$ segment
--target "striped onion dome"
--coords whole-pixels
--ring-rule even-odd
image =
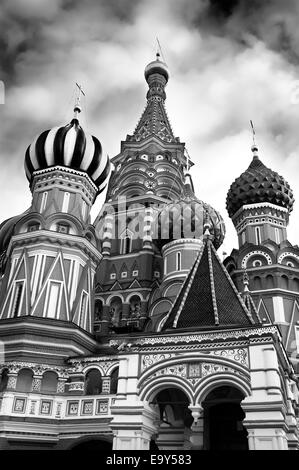
[[[25,157],[25,169],[28,180],[31,181],[32,175],[34,171],[42,170],[50,167],[59,166],[65,167],[80,171],[86,172],[99,189],[99,193],[105,188],[110,168],[110,162],[108,156],[103,156],[101,143],[97,138],[89,134],[85,133],[79,123],[78,119],[74,118],[70,123],[62,127],[55,127],[40,134],[27,149]]]

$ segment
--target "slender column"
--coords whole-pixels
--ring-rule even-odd
[[[191,410],[192,416],[194,420],[191,426],[189,438],[192,450],[202,450],[204,441],[204,410],[201,405],[193,406],[189,405],[189,409]]]
[[[144,223],[143,234],[143,249],[152,250],[152,235],[151,235],[153,219],[153,209],[151,208],[146,208],[145,211]]]

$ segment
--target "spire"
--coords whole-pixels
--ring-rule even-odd
[[[78,120],[78,116],[82,109],[80,104],[81,100],[81,95],[85,96],[85,92],[83,90],[81,85],[79,85],[76,81],[76,87],[77,87],[76,91],[76,95],[74,109],[74,119]]]
[[[167,67],[166,63],[160,60],[160,53],[157,49],[155,60],[151,62],[146,66],[144,74],[149,87],[146,95],[147,101],[146,107],[137,125],[133,135],[127,137],[127,140],[139,142],[151,136],[155,136],[168,143],[176,143],[180,140],[174,136],[165,107],[166,94],[165,90],[169,77],[168,67]]]

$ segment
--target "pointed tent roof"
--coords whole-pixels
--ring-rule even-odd
[[[209,236],[205,236],[202,248],[197,257],[193,266],[190,271],[162,328],[164,330],[171,328],[193,328],[238,327],[251,326],[261,323],[254,309],[249,311],[234,285],[228,273],[219,258]]]

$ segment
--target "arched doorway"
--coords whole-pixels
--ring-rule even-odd
[[[151,448],[157,448],[160,450],[167,450],[184,449],[185,441],[188,440],[190,428],[193,421],[192,414],[188,407],[190,403],[186,394],[178,388],[174,388],[163,389],[157,394],[151,403],[157,407],[157,411],[160,419],[160,423],[157,435],[151,444]]]
[[[95,439],[89,439],[91,440],[86,440],[77,444],[73,446],[70,450],[75,451],[99,451],[110,452],[112,449],[112,442],[109,442],[105,440]]]
[[[204,410],[204,448],[207,450],[248,450],[248,441],[247,437],[248,433],[242,423],[245,417],[245,413],[242,409],[240,403],[245,398],[239,389],[229,386],[221,386],[211,391],[202,403]]]

